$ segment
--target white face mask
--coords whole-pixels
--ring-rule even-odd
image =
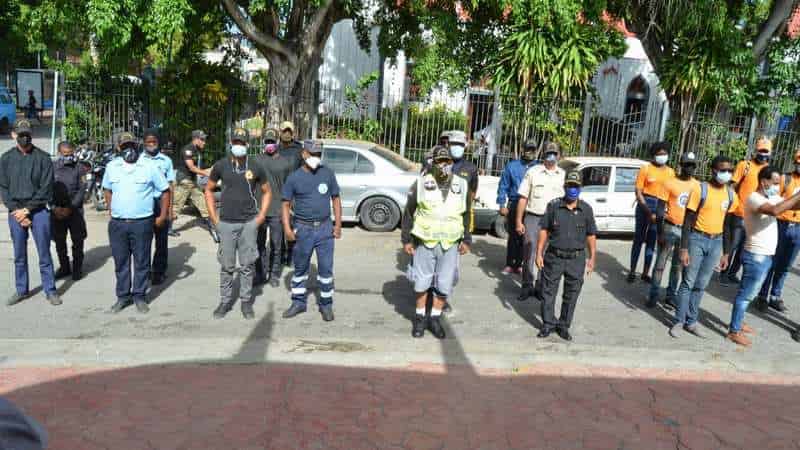
[[[232,145],[231,149],[231,153],[236,157],[243,157],[247,155],[247,147],[243,145]]]
[[[667,155],[656,155],[654,159],[657,164],[659,165],[663,165],[667,163],[669,156]]]
[[[450,146],[450,150],[451,156],[455,159],[461,159],[463,156],[465,151],[465,147],[460,145],[452,145]]]
[[[305,162],[312,170],[316,170],[319,166],[321,162],[321,158],[316,156],[310,156],[304,160],[306,161]]]

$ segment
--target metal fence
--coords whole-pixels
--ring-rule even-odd
[[[188,142],[191,130],[201,128],[210,134],[208,147],[218,158],[224,154],[229,133],[234,126],[249,129],[253,151],[260,148],[264,130],[288,119],[295,121],[299,138],[339,138],[370,141],[382,145],[418,163],[436,142],[441,131],[463,130],[469,141],[466,155],[486,174],[498,175],[509,160],[517,157],[525,142],[531,140],[539,144],[547,140],[557,142],[566,156],[616,156],[646,158],[648,146],[665,138],[679,149],[680,123],[668,119],[669,111],[660,107],[613,117],[602,114],[599,101],[589,94],[569,99],[496,95],[490,90],[472,89],[451,94],[447,102],[440,96],[414,97],[415,90],[405,87],[401,101],[388,102],[376,89],[353,87],[338,89],[317,86],[310,98],[292,97],[282,93],[271,98],[255,87],[233,89],[223,105],[190,104],[156,98],[147,84],[117,81],[84,83],[68,82],[64,90],[64,125],[71,139],[81,138],[103,146],[111,146],[121,132],[128,131],[140,135],[145,128],[158,127],[164,140],[179,145]],[[800,127],[776,126],[775,121],[715,111],[700,111],[684,124],[684,148],[697,152],[701,161],[699,172],[706,170],[707,162],[721,152],[739,160],[747,156],[757,136],[766,135],[775,139],[775,162],[786,165],[800,141]]]

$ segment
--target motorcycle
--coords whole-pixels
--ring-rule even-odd
[[[103,211],[107,209],[104,192],[102,186],[103,178],[107,164],[116,156],[113,148],[109,148],[101,152],[88,151],[86,156],[91,156],[91,159],[87,161],[89,169],[85,175],[86,190],[85,192],[84,201],[92,203],[96,211]]]

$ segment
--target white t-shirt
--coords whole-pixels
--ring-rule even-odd
[[[759,213],[758,209],[766,203],[777,204],[784,200],[779,196],[772,196],[768,198],[758,192],[754,192],[748,197],[744,207],[744,223],[746,234],[745,250],[755,254],[771,256],[775,254],[778,241],[778,229],[776,217],[765,214]]]

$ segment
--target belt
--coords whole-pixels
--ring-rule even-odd
[[[528,216],[538,217],[542,217],[544,215],[542,214],[537,214],[525,211],[527,212],[525,214]]]
[[[309,221],[295,218],[294,221],[297,224],[305,225],[307,226],[318,227],[327,223],[331,221],[329,218],[324,219],[320,221]]]
[[[683,226],[674,223],[666,219],[664,219],[665,222],[670,225],[681,228]]]
[[[693,232],[701,235],[710,239],[716,239],[723,235],[721,234],[710,234],[699,230],[695,228],[694,230],[693,228]]]
[[[154,216],[149,216],[147,217],[134,219],[130,219],[118,218],[112,217],[112,220],[120,222],[129,223],[139,222],[142,221],[149,220],[153,219]]]
[[[559,258],[568,259],[574,259],[583,254],[585,250],[583,249],[563,250],[552,247],[548,247],[547,252],[552,254]]]
[[[785,220],[780,220],[778,221],[784,223],[787,227],[800,226],[800,222],[789,221]]]

